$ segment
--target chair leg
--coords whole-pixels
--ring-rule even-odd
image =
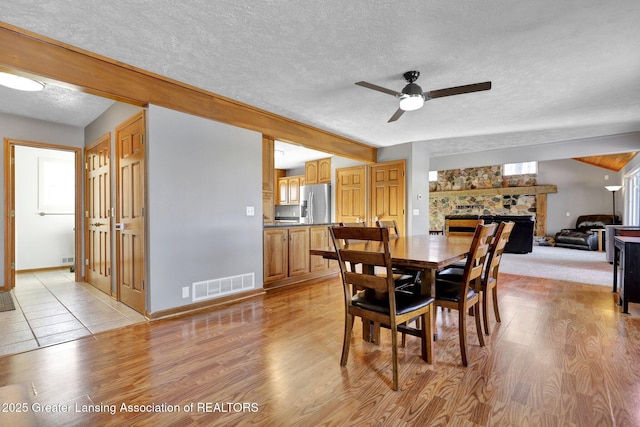
[[[392,351],[393,375],[393,390],[396,391],[398,390],[398,359],[397,336],[397,325],[393,324],[391,327]]]
[[[466,311],[463,309],[458,310],[459,316],[458,325],[459,323],[459,336],[461,356],[463,366],[468,366],[467,360],[466,349],[466,329],[465,325],[466,321]]]
[[[348,358],[350,344],[352,331],[353,321],[353,315],[347,313],[345,317],[345,325],[344,336],[343,347],[340,365],[343,367],[346,366]]]
[[[492,291],[493,301],[493,306],[496,319],[497,322],[501,322],[498,305],[497,284],[497,278],[494,286]]]
[[[478,301],[477,305],[476,306],[476,314],[475,318],[476,330],[479,341],[481,347],[484,347],[484,341],[481,323],[479,305],[480,307],[481,301]],[[480,296],[482,296],[481,293]]]
[[[482,308],[482,312],[484,328],[485,334],[490,335],[489,319],[488,312],[488,299],[486,293],[486,289],[484,292],[483,290]]]

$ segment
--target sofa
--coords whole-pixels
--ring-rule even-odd
[[[506,245],[504,252],[509,253],[514,253],[523,254],[532,252],[533,246],[535,223],[535,218],[531,215],[446,215],[445,222],[449,219],[482,219],[485,224],[497,223],[511,221],[515,223],[509,240]]]
[[[577,218],[575,228],[567,229],[563,229],[555,235],[555,246],[594,251],[598,249],[598,233],[591,230],[599,229],[603,229],[608,225],[618,224],[618,217],[607,214],[593,214],[591,215],[582,215]]]

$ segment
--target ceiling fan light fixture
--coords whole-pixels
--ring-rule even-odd
[[[44,89],[45,85],[44,83],[24,77],[4,72],[0,72],[0,85],[14,89],[24,91],[40,91]]]
[[[424,99],[421,93],[414,95],[404,95],[400,98],[399,107],[401,109],[404,111],[413,111],[421,108],[424,104]]]

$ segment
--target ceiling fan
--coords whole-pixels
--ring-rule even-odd
[[[366,82],[362,81],[354,83],[357,85],[395,96],[400,99],[398,110],[392,115],[388,122],[393,122],[399,119],[405,111],[411,111],[416,110],[422,107],[425,101],[436,98],[480,91],[491,89],[491,81],[485,82],[453,87],[442,89],[423,92],[421,87],[415,83],[421,73],[418,71],[408,71],[402,75],[408,84],[399,92]]]

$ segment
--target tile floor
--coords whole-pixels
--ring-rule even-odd
[[[107,295],[86,283],[74,282],[74,274],[67,269],[27,273],[19,273],[16,278],[16,288],[11,292],[16,310],[0,312],[0,356],[22,352],[73,340],[107,330],[145,321],[144,316],[121,303],[117,302]]]

